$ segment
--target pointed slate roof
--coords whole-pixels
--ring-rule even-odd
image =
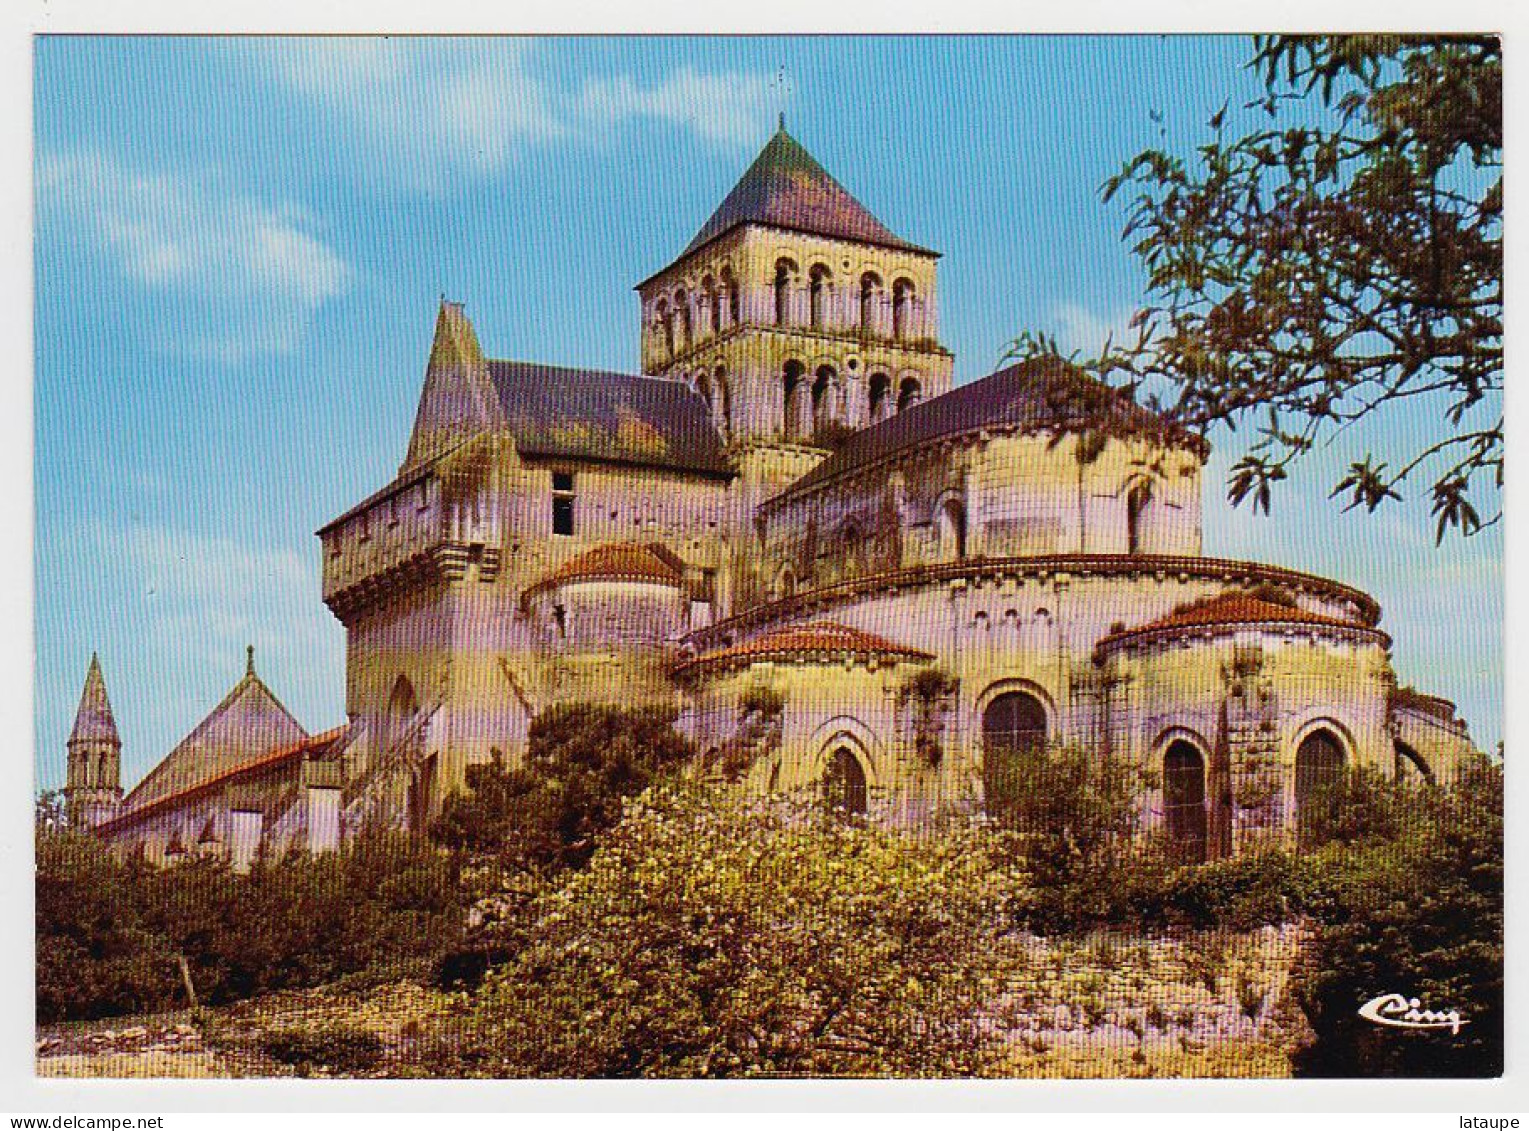
[[[932,256],[938,254],[902,239],[890,231],[824,169],[801,144],[787,133],[783,124],[683,252],[682,258],[741,224],[757,224],[828,237],[866,243]]]
[[[102,741],[120,745],[120,740],[97,655],[93,654],[91,660],[74,724],[68,742]]]
[[[229,771],[305,741],[309,735],[257,675],[250,656],[245,674],[222,700],[129,794],[124,802],[124,817],[165,797],[192,789]]]

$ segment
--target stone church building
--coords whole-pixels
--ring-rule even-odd
[[[67,755],[71,818],[156,863],[211,852],[246,868],[258,855],[330,848],[369,820],[421,829],[474,762],[521,756],[533,718],[550,703],[592,701],[672,707],[710,772],[765,790],[828,789],[841,806],[897,823],[998,804],[1015,761],[1071,746],[1143,771],[1142,828],[1163,830],[1189,858],[1204,860],[1292,834],[1309,791],[1345,765],[1446,780],[1476,751],[1450,702],[1397,686],[1376,601],[1338,580],[1201,553],[1202,444],[1056,359],[1030,360],[953,389],[951,353],[939,341],[938,253],[892,233],[781,128],[677,259],[640,284],[640,374],[614,373],[487,357],[462,305],[442,302],[409,445],[395,478],[320,529],[324,601],[347,630],[346,725],[310,735],[248,665],[225,699],[124,798],[120,786],[120,744],[100,667],[93,658]]]

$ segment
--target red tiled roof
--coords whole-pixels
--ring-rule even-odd
[[[97,826],[95,831],[106,832],[119,828],[224,785],[233,780],[273,769],[340,740],[348,730],[348,725],[341,725],[275,751],[233,766],[193,785],[126,810],[116,817]]]
[[[681,585],[683,574],[682,563],[661,543],[613,543],[596,547],[565,562],[528,588],[527,594],[573,582],[604,581],[646,582],[677,587]]]
[[[681,664],[677,670],[690,670],[705,666],[751,663],[779,658],[799,658],[805,656],[819,656],[825,659],[840,659],[846,656],[888,656],[924,660],[933,659],[931,654],[849,626],[824,621],[781,627],[757,637],[703,654]]]
[[[1175,634],[1179,631],[1202,627],[1246,625],[1309,625],[1338,628],[1369,633],[1385,638],[1384,634],[1361,623],[1310,611],[1296,606],[1257,597],[1247,593],[1236,592],[1219,595],[1179,607],[1164,617],[1140,626],[1110,633],[1099,642],[1101,648],[1132,638]]]

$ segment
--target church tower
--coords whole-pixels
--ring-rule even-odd
[[[93,653],[73,728],[67,743],[68,760],[64,796],[69,825],[78,829],[92,827],[115,816],[122,800],[120,765],[121,744],[98,659]]]
[[[687,383],[703,396],[740,472],[735,488],[735,561],[753,558],[744,541],[756,507],[820,462],[845,436],[949,390],[954,356],[939,342],[936,277],[937,253],[898,237],[845,189],[785,130],[785,121],[676,261],[638,286],[643,315],[642,372]],[[749,579],[739,575],[739,594],[747,600]]]

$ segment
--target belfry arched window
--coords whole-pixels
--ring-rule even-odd
[[[714,336],[722,327],[722,296],[712,276],[708,275],[702,280],[702,291],[710,325],[709,330]]]
[[[997,695],[987,707],[982,718],[984,792],[988,813],[998,814],[1010,808],[1018,798],[1019,781],[1025,760],[1042,756],[1047,740],[1047,717],[1045,708],[1035,696],[1023,691],[1012,691]]]
[[[869,409],[870,422],[876,423],[889,417],[892,402],[890,377],[883,373],[877,373],[871,377],[868,387]]]
[[[1201,752],[1192,744],[1181,739],[1170,744],[1163,757],[1163,779],[1164,813],[1169,850],[1177,861],[1184,863],[1202,863],[1207,857],[1207,828],[1205,766]]]
[[[897,406],[898,411],[902,412],[920,402],[922,394],[921,386],[918,380],[910,377],[903,380],[899,387]]]
[[[811,409],[810,392],[805,377],[805,370],[801,363],[794,361],[787,361],[783,369],[782,389],[783,395],[783,427],[785,438],[789,440],[803,439],[810,428],[810,415]]]
[[[812,403],[813,425],[815,429],[820,429],[838,419],[839,413],[838,409],[839,389],[836,371],[830,366],[824,365],[817,370],[811,393]]]
[[[673,316],[666,301],[661,300],[657,305],[657,317],[661,327],[667,357],[673,358],[675,351],[675,340]]]
[[[868,334],[875,331],[875,307],[882,285],[881,279],[874,272],[867,272],[861,277],[859,300],[859,325],[862,332]]]
[[[721,289],[725,292],[727,309],[729,317],[729,325],[737,325],[741,319],[741,296],[736,280],[730,267],[723,267],[719,274]]]
[[[809,325],[814,328],[823,328],[827,321],[827,307],[831,274],[828,268],[820,264],[812,267],[809,277]]]
[[[715,371],[713,382],[716,417],[721,431],[725,437],[730,436],[732,427],[731,412],[730,391],[724,367],[718,366]]]
[[[908,279],[900,279],[894,282],[892,308],[892,335],[895,340],[903,340],[909,335],[914,291],[914,284]]]
[[[790,324],[790,294],[792,278],[796,271],[795,264],[787,259],[780,259],[776,264],[773,284],[775,321],[776,325],[785,326]]]
[[[864,815],[867,810],[867,782],[864,770],[854,752],[844,745],[834,748],[828,759],[823,778],[823,786],[825,799],[832,810],[851,816]]]
[[[1319,728],[1301,741],[1296,753],[1294,789],[1298,836],[1302,844],[1311,844],[1318,830],[1317,825],[1342,784],[1345,770],[1344,747],[1331,731]]]
[[[693,331],[691,306],[687,292],[682,289],[676,292],[674,299],[680,320],[680,348],[687,348],[693,343]]]

